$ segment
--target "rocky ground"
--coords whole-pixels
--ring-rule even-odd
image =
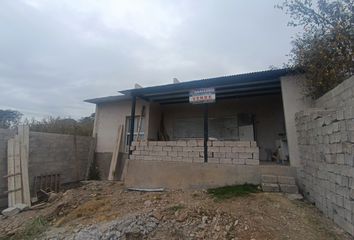
[[[37,209],[26,211],[12,217],[0,219],[0,239],[34,239],[128,239],[245,239],[249,240],[266,239],[298,239],[305,240],[342,239],[347,240],[351,238],[327,219],[313,206],[308,203],[296,200],[290,200],[282,194],[256,193],[241,197],[235,197],[230,199],[218,200],[204,191],[173,191],[158,193],[127,192],[120,182],[85,182],[77,188],[68,190],[52,197],[48,203]]]

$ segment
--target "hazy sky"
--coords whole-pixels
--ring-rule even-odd
[[[0,109],[16,109],[28,116],[41,117],[52,115],[78,118],[89,114],[94,111],[94,105],[82,102],[84,99],[117,94],[117,90],[130,89],[136,83],[146,86],[168,83],[175,77],[182,81],[268,69],[271,65],[281,67],[287,58],[290,48],[291,37],[295,35],[295,30],[287,26],[288,16],[273,6],[282,0],[151,0],[147,1],[121,0],[1,0],[0,7]]]

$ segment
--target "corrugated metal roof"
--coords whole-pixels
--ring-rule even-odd
[[[288,74],[292,71],[288,69],[278,69],[276,70],[272,70],[248,73],[235,75],[218,77],[171,84],[135,89],[131,89],[119,92],[128,95],[134,95],[143,99],[164,104],[189,102],[189,92],[191,89],[212,87],[215,88],[216,94],[216,100],[248,96],[252,96],[272,94],[277,94],[281,92],[280,77]]]
[[[271,70],[247,73],[235,75],[217,77],[183,82],[156,86],[130,89],[119,92],[125,95],[85,100],[86,102],[97,103],[112,101],[117,101],[121,100],[119,97],[127,99],[134,95],[148,101],[156,102],[162,104],[181,103],[188,102],[189,98],[189,92],[191,89],[212,87],[215,88],[216,96],[217,99],[224,99],[249,96],[254,96],[272,94],[277,94],[281,92],[280,77],[284,76],[292,72],[290,69],[279,69],[275,70]]]

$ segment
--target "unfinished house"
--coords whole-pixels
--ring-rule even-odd
[[[295,122],[294,115],[305,105],[296,80],[298,76],[291,75],[287,69],[282,69],[182,82],[175,81],[171,84],[148,87],[142,87],[121,91],[121,95],[85,100],[96,105],[96,115],[94,133],[97,137],[96,158],[103,178],[107,177],[112,157],[119,136],[120,142],[117,167],[114,171],[115,179],[124,179],[128,186],[139,187],[196,188],[232,184],[251,183],[260,184],[262,174],[269,174],[293,176],[299,160],[297,151]],[[118,137],[119,125],[123,130]]]

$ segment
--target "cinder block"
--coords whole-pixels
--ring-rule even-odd
[[[253,155],[252,156],[254,160],[259,160],[259,152],[255,152],[251,154]]]
[[[245,163],[245,159],[244,159],[237,158],[232,160],[233,162],[233,164],[238,165],[244,165]]]
[[[239,158],[248,159],[252,159],[253,156],[252,153],[241,153],[243,152],[239,153]]]
[[[168,146],[166,146],[162,148],[163,151],[167,151],[168,152],[172,151],[172,147]]]
[[[214,157],[219,158],[225,158],[226,157],[226,153],[224,152],[215,152],[214,155]]]
[[[225,152],[225,157],[228,158],[232,158],[233,159],[238,158],[238,153],[231,152],[227,152],[226,154]]]
[[[223,153],[227,152],[231,152],[231,147],[220,147],[219,150],[220,148],[220,152],[225,152]]]
[[[204,151],[204,147],[193,147],[193,151],[198,152],[203,152]]]
[[[208,163],[220,163],[220,159],[218,158],[214,158],[216,157],[212,158],[208,158]]]
[[[224,147],[225,145],[226,144],[222,141],[212,141],[212,146],[215,147]]]
[[[232,164],[233,163],[231,158],[220,158],[220,164]]]
[[[237,141],[237,146],[242,147],[250,147],[250,141]]]
[[[354,188],[352,188],[351,190],[350,188],[349,196],[352,201],[354,201]],[[352,206],[354,207],[354,205]],[[354,208],[353,209],[354,212]]]
[[[136,150],[131,153],[134,155],[141,155],[141,151]]]
[[[157,146],[167,146],[167,142],[165,141],[158,141],[157,144]]]
[[[152,150],[155,151],[162,151],[162,147],[160,146],[154,146]]]
[[[148,146],[157,146],[157,141],[148,141]]]
[[[167,156],[168,154],[168,152],[164,151],[158,151],[157,154],[159,156]]]
[[[170,151],[169,153],[168,151],[168,156],[175,157],[179,156],[178,155],[176,151]]]
[[[188,140],[187,145],[191,147],[197,147],[197,140]]]
[[[184,147],[174,146],[172,147],[172,151],[178,152],[182,152],[183,148]]]
[[[199,157],[199,152],[188,152],[188,157],[194,158],[195,157]]]
[[[236,141],[224,141],[224,146],[227,147],[235,147],[236,145]]]
[[[237,153],[243,152],[243,147],[232,147],[232,152]]]
[[[294,177],[282,176],[278,176],[277,179],[279,184],[284,184],[295,185],[295,179]]]
[[[189,157],[188,152],[182,151],[178,152],[177,151],[177,156],[180,157],[188,157],[188,155]]]
[[[192,159],[192,162],[195,163],[203,163],[204,162],[204,158],[199,158],[201,157],[197,158],[196,157]]]
[[[182,150],[184,152],[192,152],[193,151],[193,147],[183,147]]]
[[[177,143],[177,141],[167,141],[166,146],[175,147]]]
[[[279,184],[279,185],[281,192],[288,193],[298,193],[298,189],[296,185],[286,184]]]
[[[187,142],[185,141],[180,140],[176,142],[176,146],[180,146],[185,147],[187,146]]]
[[[197,146],[199,147],[203,147],[204,145],[204,140],[197,140]],[[209,140],[209,142],[210,142],[210,141]]]
[[[265,192],[279,192],[279,186],[278,184],[266,183],[262,183],[262,190]]]
[[[245,161],[246,166],[247,165],[259,165],[259,160],[247,159]]]
[[[261,177],[262,183],[270,183],[277,184],[278,181],[277,176],[273,175],[262,175]]]
[[[220,152],[220,148],[218,147],[210,147],[209,146],[208,151],[213,152]]]
[[[193,158],[188,158],[190,157],[186,158],[182,158],[181,157],[180,162],[189,162],[189,163],[193,162]]]

